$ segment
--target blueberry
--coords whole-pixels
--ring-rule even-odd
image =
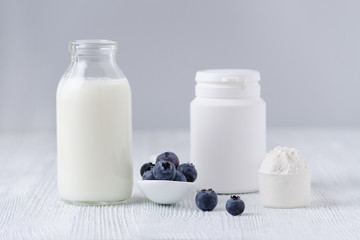
[[[228,213],[234,216],[240,215],[244,211],[245,207],[245,205],[243,201],[241,200],[239,196],[234,196],[236,195],[232,196],[231,196],[229,200],[227,201],[226,205],[226,209]]]
[[[150,162],[147,163],[143,164],[140,170],[140,173],[142,177],[143,175],[146,171],[152,170],[151,169],[156,165]]]
[[[144,173],[142,177],[142,180],[155,180],[154,174],[153,170],[150,170],[145,172]]]
[[[195,201],[198,208],[204,211],[211,211],[216,207],[218,200],[218,198],[216,192],[211,189],[205,190],[207,189],[202,189],[196,196]]]
[[[156,158],[156,163],[162,160],[171,162],[172,163],[176,166],[175,167],[176,169],[179,165],[179,160],[176,154],[172,152],[165,152],[161,154]]]
[[[176,173],[176,169],[173,163],[167,161],[161,160],[160,161],[156,163],[154,169],[153,167],[154,175],[156,180],[173,180],[175,177]]]
[[[186,182],[187,180],[183,173],[179,172],[181,171],[176,171],[176,175],[175,176],[174,181],[181,181]]]
[[[178,171],[182,172],[185,176],[187,180],[187,182],[194,182],[196,180],[197,176],[197,171],[192,163],[183,163],[185,164],[181,164],[177,169]]]

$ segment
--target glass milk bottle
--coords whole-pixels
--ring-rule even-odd
[[[234,69],[216,69],[196,72],[196,97],[191,104],[191,160],[194,164],[198,172],[198,177],[195,183],[198,189],[212,188],[219,193],[235,193],[252,192],[258,190],[258,170],[266,152],[266,104],[260,96],[260,73],[254,70]]]
[[[60,197],[66,202],[78,204],[107,204],[119,202],[127,199],[131,196],[132,190],[132,131],[131,108],[131,90],[128,81],[117,65],[115,55],[117,48],[116,42],[108,40],[79,40],[70,43],[72,61],[59,83],[57,90],[57,120],[58,190]]]

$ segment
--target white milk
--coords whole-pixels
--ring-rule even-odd
[[[57,91],[57,132],[58,166],[58,186],[60,197],[66,201],[77,202],[116,202],[129,198],[132,192],[132,164],[131,92],[127,79],[61,79]]]

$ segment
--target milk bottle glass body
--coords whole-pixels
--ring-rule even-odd
[[[219,193],[235,193],[252,192],[258,190],[258,170],[265,155],[266,147],[266,104],[260,96],[260,86],[258,82],[260,78],[259,72],[253,70],[235,69],[217,69],[211,70],[199,71],[196,76],[196,97],[191,104],[191,160],[195,165],[198,172],[198,177],[196,183],[198,189],[212,188]]]
[[[60,196],[64,201],[77,204],[104,204],[120,202],[129,198],[132,192],[132,131],[131,108],[131,90],[128,81],[117,65],[115,57],[116,47],[116,42],[105,40],[79,40],[70,43],[72,62],[60,81],[57,90],[57,119],[58,191]]]

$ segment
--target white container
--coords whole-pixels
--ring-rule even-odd
[[[260,202],[262,206],[274,208],[294,208],[305,207],[310,204],[311,190],[311,171],[310,170],[295,174],[273,174],[259,173],[259,182]]]
[[[130,86],[126,78],[117,67],[115,59],[116,43],[112,41],[100,40],[84,40],[82,41],[75,41],[71,43],[73,59],[72,63],[59,83],[57,91],[57,140],[58,162],[58,189],[60,197],[67,202],[78,204],[104,204],[120,202],[129,198],[132,192],[132,135],[131,112],[131,93]]]
[[[266,151],[266,106],[260,95],[260,73],[254,70],[234,69],[217,69],[200,71],[196,75],[196,97],[191,104],[191,160],[195,165],[198,172],[198,177],[195,183],[198,189],[212,188],[219,193],[234,193],[253,192],[258,190],[258,170]]]
[[[137,185],[142,193],[151,201],[156,203],[163,204],[174,204],[181,201],[183,199],[194,189],[194,182],[169,181],[163,180],[138,180]]]

